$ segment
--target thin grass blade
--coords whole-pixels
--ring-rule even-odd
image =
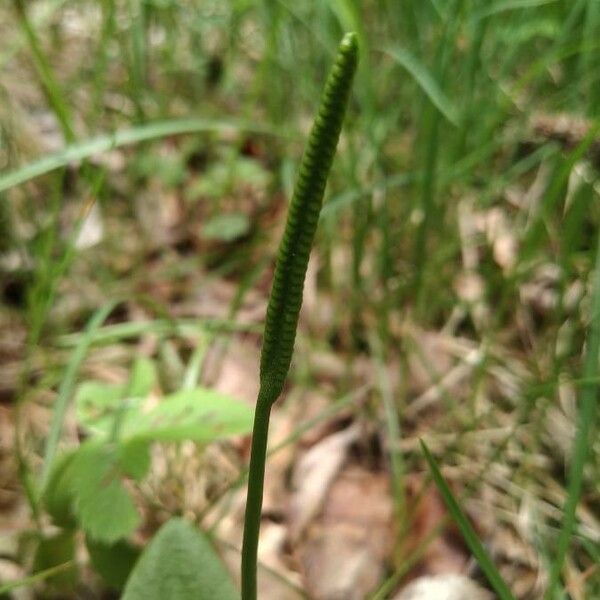
[[[406,69],[434,105],[447,120],[453,125],[458,126],[460,119],[459,112],[454,104],[447,96],[441,88],[425,65],[415,56],[409,51],[403,48],[395,48],[384,51],[399,64]]]
[[[425,443],[421,440],[421,446],[435,483],[450,513],[460,530],[465,541],[500,600],[516,600],[488,554],[483,545],[445,480],[439,468],[435,459],[430,452]]]
[[[0,175],[0,192],[24,183],[59,168],[64,167],[73,162],[79,161],[104,152],[121,147],[136,144],[140,142],[171,136],[196,133],[238,131],[260,133],[279,136],[286,135],[268,126],[260,126],[255,123],[233,120],[194,119],[175,119],[148,123],[135,127],[116,131],[116,132],[69,145],[62,150],[45,156],[37,160],[16,169]]]
[[[58,445],[69,402],[72,397],[78,372],[97,330],[105,320],[113,309],[115,302],[111,302],[94,313],[89,322],[84,335],[80,340],[78,345],[73,352],[58,392],[58,396],[54,404],[51,425],[46,444],[42,476],[42,489],[44,488],[48,480]]]

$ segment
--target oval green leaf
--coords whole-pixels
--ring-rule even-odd
[[[239,600],[240,597],[234,586],[226,569],[207,538],[189,523],[182,519],[172,519],[163,526],[143,553],[135,567],[125,587],[122,600]]]

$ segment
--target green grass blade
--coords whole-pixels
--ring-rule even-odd
[[[79,161],[109,150],[163,137],[177,135],[212,132],[225,132],[233,130],[281,136],[286,135],[268,126],[263,126],[244,121],[190,118],[168,120],[148,123],[135,127],[121,130],[84,141],[72,144],[59,151],[45,156],[37,160],[16,169],[0,175],[0,192],[65,166],[75,161]]]
[[[421,440],[422,449],[429,466],[434,481],[449,511],[460,530],[464,539],[495,592],[500,600],[515,600],[513,595],[488,554],[468,519],[460,507],[458,502],[452,493],[441,472],[435,460],[425,443]]]
[[[42,5],[39,10],[36,10],[35,14],[31,19],[32,25],[36,31],[41,30],[47,23],[60,9],[69,0],[52,0],[52,1]],[[26,44],[27,40],[25,35],[20,29],[11,44],[0,53],[0,69],[3,69],[6,65],[21,48]]]
[[[403,48],[386,49],[386,53],[399,64],[407,70],[433,104],[448,121],[457,127],[459,123],[459,113],[456,107],[443,91],[425,65],[420,62],[412,53]]]
[[[596,420],[598,397],[598,384],[593,382],[599,376],[600,340],[600,235],[598,241],[595,263],[591,314],[587,338],[587,343],[583,373],[583,378],[586,383],[582,387],[580,395],[578,424],[573,445],[571,463],[569,473],[568,493],[563,512],[563,520],[555,557],[552,564],[548,591],[546,597],[550,599],[554,598],[564,561],[575,526],[577,506],[582,492],[584,467],[591,447],[590,435]]]
[[[78,345],[72,354],[64,377],[59,388],[58,396],[54,404],[51,426],[46,444],[42,476],[42,490],[45,486],[49,477],[58,445],[69,401],[73,395],[77,374],[97,330],[113,309],[115,302],[111,302],[94,313],[88,324],[85,334],[80,340]]]
[[[530,9],[557,2],[557,0],[506,0],[508,1],[498,3],[486,8],[475,15],[475,18],[483,18],[500,14],[506,12],[523,9]]]
[[[0,586],[0,596],[2,596],[20,588],[32,586],[34,584],[69,570],[75,567],[74,561],[69,561],[38,572],[30,576],[14,581],[5,583]]]
[[[93,333],[91,341],[92,345],[105,345],[151,333],[160,338],[169,335],[185,337],[190,336],[195,337],[206,332],[217,332],[221,333],[244,332],[260,333],[262,329],[261,325],[241,323],[227,319],[179,319],[175,320],[163,319],[130,322],[107,325],[98,329]],[[70,348],[78,345],[86,334],[78,332],[62,335],[56,339],[56,346]]]
[[[29,49],[32,55],[33,62],[41,82],[43,90],[49,104],[52,109],[61,128],[65,140],[69,143],[74,141],[75,136],[72,124],[73,120],[71,111],[51,65],[42,47],[35,28],[29,18],[27,8],[22,0],[13,0],[19,23],[28,42]]]

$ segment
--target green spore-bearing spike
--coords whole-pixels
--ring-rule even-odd
[[[358,59],[358,46],[356,33],[347,33],[340,44],[335,62],[326,81],[318,113],[314,122],[302,160],[289,210],[285,231],[279,248],[272,289],[267,311],[260,367],[261,392],[259,402],[273,403],[281,393],[290,366],[303,291],[305,275],[318,221],[327,179],[335,152]]]
[[[268,432],[271,407],[281,392],[290,366],[308,261],[317,225],[327,178],[336,148],[358,58],[357,34],[349,33],[343,38],[334,64],[327,79],[319,108],[302,161],[290,207],[285,230],[278,253],[272,290],[268,305],[260,367],[260,389],[255,410],[241,564],[242,600],[257,600],[257,553],[260,525]]]

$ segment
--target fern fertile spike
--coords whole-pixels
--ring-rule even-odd
[[[309,257],[315,234],[326,184],[338,141],[352,83],[358,60],[358,46],[356,33],[347,33],[339,45],[335,62],[326,81],[318,113],[313,125],[302,160],[289,210],[285,231],[279,249],[271,294],[268,305],[261,358],[260,371],[261,393],[258,400],[272,404],[280,395],[290,366]]]

